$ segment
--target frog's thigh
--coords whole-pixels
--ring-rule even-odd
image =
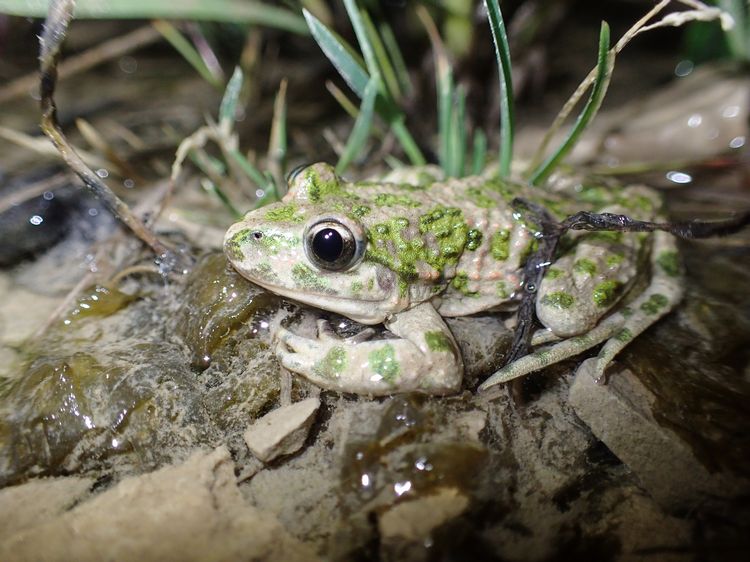
[[[684,279],[675,238],[669,234],[657,231],[654,236],[651,258],[652,280],[642,294],[619,313],[626,318],[622,328],[608,340],[599,353],[593,376],[601,379],[607,366],[617,354],[637,336],[674,308],[681,300],[684,290]]]
[[[550,267],[540,285],[536,302],[536,312],[540,322],[558,336],[567,337],[590,332],[619,299],[636,274],[632,234],[625,244],[606,240],[581,241],[577,244],[575,252],[561,257]]]
[[[579,336],[573,337],[536,351],[504,367],[489,378],[478,389],[485,390],[495,385],[503,383],[525,375],[567,358],[572,357],[606,340],[605,344],[599,354],[593,375],[598,378],[602,376],[605,368],[619,352],[635,337],[672,309],[679,301],[683,292],[682,270],[677,251],[675,240],[671,235],[658,231],[654,236],[651,258],[652,280],[644,292],[627,307],[611,314],[600,322],[596,327]]]

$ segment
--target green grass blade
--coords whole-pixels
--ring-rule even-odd
[[[732,56],[736,60],[750,60],[750,3],[742,0],[718,0],[719,7],[730,14],[734,20],[735,24],[733,28],[725,32],[725,39],[729,50]]]
[[[201,76],[207,82],[217,88],[221,88],[222,84],[220,79],[214,76],[197,51],[193,46],[174,25],[169,22],[162,20],[156,20],[152,22],[153,27],[160,33]]]
[[[452,134],[454,89],[451,66],[447,63],[443,65],[438,65],[436,75],[438,103],[439,159],[442,168],[447,175],[451,175],[449,171],[453,169]]]
[[[500,132],[499,170],[500,176],[506,177],[510,174],[513,146],[514,124],[514,112],[513,89],[511,71],[510,51],[503,19],[498,0],[484,0],[492,33],[498,67],[500,86],[501,123]]]
[[[336,167],[336,173],[343,173],[354,159],[361,151],[369,135],[374,116],[375,100],[377,96],[379,84],[379,80],[377,76],[373,76],[367,86],[365,92],[358,116],[348,139],[344,150],[340,157]]]
[[[575,145],[578,139],[599,109],[606,93],[614,64],[615,53],[609,51],[610,37],[610,31],[607,22],[602,22],[600,33],[596,75],[590,96],[570,131],[559,147],[531,174],[529,180],[532,184],[537,185],[543,182]]]
[[[272,27],[307,36],[308,31],[304,21],[297,13],[287,9],[252,0],[194,0],[177,2],[173,0],[77,0],[75,14],[76,19],[159,19],[213,21],[241,24],[251,24]],[[46,17],[48,2],[24,0],[1,0],[0,5],[0,13],[30,17]]]
[[[234,70],[233,74],[226,86],[224,94],[220,105],[219,116],[219,125],[226,128],[230,131],[235,120],[237,106],[244,79],[243,73],[238,65]]]
[[[326,81],[326,88],[329,92],[344,110],[348,114],[353,118],[356,119],[359,114],[359,110],[357,107],[336,84],[330,81]]]
[[[399,82],[386,50],[384,44],[367,12],[362,11],[361,15],[365,30],[373,49],[377,64],[386,87],[391,96],[399,100],[402,96]]]
[[[242,171],[258,186],[264,189],[268,189],[268,180],[261,171],[250,163],[245,156],[241,154],[237,149],[228,151],[228,154],[239,166]]]
[[[366,34],[361,14],[353,0],[344,0],[358,40],[364,56],[365,64],[372,74],[378,77],[378,95],[375,101],[375,110],[389,125],[413,165],[424,165],[426,161],[409,131],[405,126],[403,114],[385,89],[378,67],[373,48]],[[331,31],[311,14],[303,9],[304,16],[317,43],[353,91],[362,99],[370,79],[368,72],[361,64],[345,41]]]
[[[366,31],[362,15],[365,12],[361,12],[355,0],[343,0],[347,13],[354,29],[355,35],[363,55],[367,69],[370,75],[374,75],[378,70],[378,65],[375,51]]]
[[[432,46],[435,71],[438,118],[438,160],[443,171],[448,177],[453,168],[451,131],[452,133],[454,88],[452,68],[444,45],[434,21],[429,12],[424,6],[417,6],[416,11],[417,16],[421,21],[426,31]]]
[[[450,146],[452,167],[448,174],[451,177],[463,177],[465,172],[466,150],[467,149],[466,140],[465,107],[466,93],[464,88],[458,86],[455,93],[455,110],[452,115],[450,135]]]
[[[387,23],[384,22],[379,25],[380,34],[387,50],[395,71],[400,87],[401,95],[409,96],[413,92],[413,88],[407,67],[395,36],[391,28]]]
[[[243,216],[242,212],[237,209],[223,190],[214,182],[207,178],[203,178],[200,182],[201,187],[208,193],[218,199],[236,220]]]
[[[400,143],[412,165],[417,166],[422,166],[426,165],[426,161],[417,144],[408,130],[405,125],[403,115],[393,119],[390,123],[391,129]]]
[[[486,135],[482,129],[478,128],[475,131],[473,141],[472,160],[471,175],[479,175],[485,168],[487,156],[487,139]]]
[[[303,10],[303,14],[313,37],[323,52],[334,66],[350,88],[362,99],[369,80],[369,75],[359,62],[352,54],[350,48],[345,47],[345,42],[332,32],[307,10]]]

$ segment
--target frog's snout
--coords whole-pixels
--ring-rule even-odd
[[[241,261],[247,254],[247,249],[248,245],[261,240],[264,236],[263,232],[244,223],[237,223],[230,227],[224,237],[224,251],[228,258],[233,261]]]

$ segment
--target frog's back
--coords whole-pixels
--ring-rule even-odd
[[[443,181],[421,186],[393,183],[369,183],[357,184],[354,191],[357,200],[351,203],[351,210],[368,230],[368,258],[378,262],[393,270],[424,298],[425,293],[441,296],[435,301],[441,315],[458,316],[492,308],[511,299],[518,285],[520,265],[534,244],[533,233],[514,218],[510,203],[513,198],[526,195],[523,188],[504,182],[477,176]]]

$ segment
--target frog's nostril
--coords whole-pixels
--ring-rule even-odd
[[[255,231],[254,233],[253,231],[253,236],[256,240],[260,240],[263,236],[263,233],[259,231]]]

